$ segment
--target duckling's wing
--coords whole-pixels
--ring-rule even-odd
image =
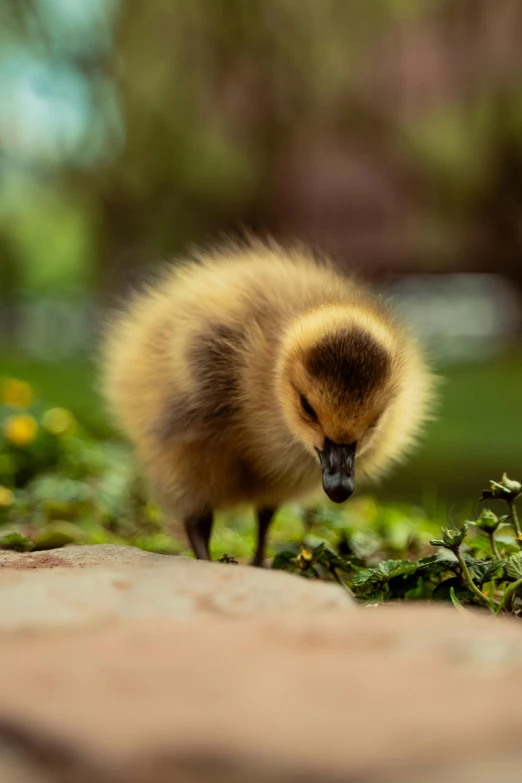
[[[218,435],[234,424],[240,411],[241,381],[241,372],[245,342],[244,330],[237,324],[208,321],[200,331],[192,335],[185,348],[184,361],[191,381],[190,387],[167,398],[160,415],[156,416],[152,428],[156,437],[180,443]]]

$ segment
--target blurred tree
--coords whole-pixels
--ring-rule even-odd
[[[21,242],[21,234],[33,234],[34,206],[51,196],[65,205],[62,218],[54,207],[46,220],[55,232],[63,230],[67,210],[81,213],[68,253],[89,254],[93,270],[91,281],[104,290],[118,289],[143,266],[224,232],[247,229],[306,238],[347,259],[358,259],[364,269],[440,269],[459,263],[469,269],[501,268],[521,281],[519,218],[522,188],[519,133],[522,102],[522,6],[515,0],[493,5],[489,0],[384,0],[351,2],[304,0],[156,0],[140,4],[103,0],[2,0],[0,26],[0,85],[14,85],[0,121],[4,189],[0,185],[0,234],[13,246],[46,263],[54,243]],[[2,219],[2,204],[10,202],[10,218]],[[503,261],[496,251],[501,240],[506,240]]]

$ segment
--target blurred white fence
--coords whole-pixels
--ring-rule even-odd
[[[449,274],[402,276],[388,282],[385,290],[421,339],[444,362],[480,360],[498,352],[521,336],[522,312],[520,296],[508,281],[497,275]],[[78,358],[94,349],[103,311],[96,299],[76,296],[73,300],[59,300],[23,297],[16,302],[0,305],[0,349],[9,351],[22,352],[38,359],[51,361]]]
[[[474,361],[496,354],[521,336],[522,306],[520,296],[510,282],[499,276],[490,274],[448,274],[444,275],[415,275],[398,278],[387,287],[387,291],[404,317],[425,344],[429,345],[440,359],[447,362]]]

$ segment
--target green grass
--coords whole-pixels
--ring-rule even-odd
[[[514,352],[482,363],[451,367],[442,372],[446,380],[441,390],[441,403],[436,420],[428,428],[420,450],[383,485],[383,497],[405,497],[421,499],[435,494],[449,503],[477,495],[477,482],[507,472],[514,475],[519,474],[522,466],[522,354]]]
[[[27,381],[34,389],[36,396],[47,404],[65,407],[71,410],[83,424],[100,436],[110,435],[112,431],[106,415],[103,402],[98,392],[98,380],[95,362],[86,359],[70,360],[62,362],[52,362],[38,361],[19,355],[4,353],[0,355],[0,375],[12,377]]]
[[[522,354],[513,354],[482,364],[452,368],[447,374],[448,382],[443,390],[443,405],[439,422],[431,431],[430,448],[433,458],[440,461],[448,459],[449,453],[457,462],[477,458],[482,459],[485,454],[494,459],[520,460],[522,453],[522,408],[521,404],[522,378]]]

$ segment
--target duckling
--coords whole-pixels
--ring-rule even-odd
[[[120,313],[110,316],[103,345],[102,373],[105,396],[121,429],[132,442],[154,492],[167,512],[182,521],[195,558],[208,560],[214,512],[248,504],[257,510],[257,545],[252,565],[263,565],[269,527],[277,507],[290,500],[308,502],[323,491],[335,504],[344,502],[353,494],[355,478],[375,480],[408,453],[428,416],[433,398],[434,378],[413,336],[380,299],[357,281],[337,273],[329,260],[319,260],[307,249],[286,249],[274,244],[252,242],[247,245],[224,247],[168,267],[158,280],[133,297]]]

